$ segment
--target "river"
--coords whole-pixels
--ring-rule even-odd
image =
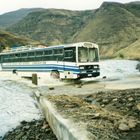
[[[92,92],[97,89],[111,89],[128,88],[132,86],[132,88],[135,88],[140,87],[140,73],[137,69],[136,71],[136,66],[138,63],[138,61],[124,60],[106,60],[100,62],[101,72],[101,73],[100,77],[87,79],[83,79],[81,83],[84,83],[83,87],[79,88],[76,88],[79,86],[71,84],[67,84],[61,81],[56,80],[49,78],[45,85],[40,83],[37,89],[42,93],[47,94],[45,93],[52,94],[75,94],[80,93],[87,94]],[[8,131],[17,126],[20,122],[24,120],[29,121],[33,119],[38,119],[41,117],[41,113],[39,109],[38,109],[36,105],[36,101],[32,98],[33,93],[34,93],[36,88],[33,88],[31,81],[26,80],[11,74],[7,73],[0,72],[0,135],[1,139],[4,134]],[[48,86],[55,87],[55,89],[53,90],[48,90]]]

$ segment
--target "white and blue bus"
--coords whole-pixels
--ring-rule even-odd
[[[20,49],[7,52],[4,52],[0,54],[0,60],[1,66],[3,71],[11,71],[14,73],[18,73],[22,72],[27,74],[28,73],[32,74],[33,73],[37,73],[37,75],[42,74],[49,72],[53,77],[63,79],[76,79],[92,77],[96,77],[100,75],[99,60],[99,52],[98,45],[93,43],[87,42],[80,42],[78,43],[69,44],[65,45],[51,46],[44,48],[35,48],[29,49],[31,48],[25,49]]]

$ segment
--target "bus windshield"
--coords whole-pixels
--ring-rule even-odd
[[[78,61],[81,62],[98,62],[99,60],[98,53],[98,49],[97,48],[93,48],[79,47],[78,50]]]

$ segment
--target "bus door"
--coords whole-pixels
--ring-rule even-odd
[[[63,62],[64,72],[64,77],[67,78],[72,78],[72,75],[73,73],[70,67],[71,67],[73,62],[76,62],[76,48],[74,47],[67,47],[69,48],[64,48],[64,58]]]

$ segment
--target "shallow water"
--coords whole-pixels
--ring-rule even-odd
[[[8,73],[2,74],[4,73],[0,73],[0,136],[2,136],[9,130],[17,126],[20,122],[24,120],[29,121],[33,119],[39,119],[41,115],[40,111],[36,108],[35,103],[35,102],[31,96],[34,92],[32,88],[31,81],[19,78],[17,75],[12,75],[11,72],[8,76]],[[107,81],[113,84],[108,86],[108,89],[113,87],[114,86],[118,87],[115,85],[122,82],[119,81],[127,82],[132,86],[131,81],[135,84],[135,83],[140,84],[140,82],[138,79],[139,75],[140,77],[140,73],[137,69],[136,71],[136,66],[138,63],[138,61],[122,60],[106,60],[100,62],[101,72],[101,76],[96,78],[85,79],[81,80],[87,83],[82,87],[84,88],[77,88],[77,86],[73,85],[67,86],[67,83],[65,86],[65,82],[60,81],[49,78],[45,81],[42,80],[39,84],[39,85],[38,89],[42,92],[46,93],[47,92],[51,94],[55,94],[58,92],[62,94],[65,93],[69,94],[73,93],[77,94],[78,93],[90,93],[97,89],[103,89],[107,88],[105,82]],[[50,91],[49,92],[47,86],[54,86],[55,88],[54,90]],[[128,82],[128,79],[129,77],[133,77],[137,76],[137,81],[133,78],[133,82],[130,78]],[[101,79],[106,75],[106,79]],[[112,83],[112,82],[116,81],[116,83]],[[59,87],[55,87],[58,86],[59,84]]]
[[[33,89],[29,88],[26,84],[21,84],[15,81],[9,80],[0,79],[0,136],[2,136],[9,130],[16,127],[20,122],[24,120],[29,121],[33,119],[39,119],[41,115],[40,111],[36,108],[35,103],[35,102],[31,96],[33,91],[31,90]]]
[[[104,60],[106,61],[102,61],[100,62],[101,72],[101,77],[104,76],[106,76],[108,78],[124,78],[128,76],[133,75],[140,74],[138,70],[136,70],[136,67],[138,63],[138,61],[126,60]]]
[[[72,81],[70,81],[66,84],[65,85],[61,83],[62,85],[57,86],[51,85],[51,79],[48,85],[54,87],[54,90],[48,90],[48,87],[44,86],[40,86],[38,89],[41,93],[42,94],[46,95],[47,94],[86,94],[90,94],[99,90],[118,89],[119,89],[140,88],[140,73],[137,69],[136,71],[136,66],[138,63],[138,61],[122,60],[107,60],[105,61],[101,61],[100,65],[101,69],[101,75],[98,77],[94,78],[90,78],[82,79],[81,81],[77,81],[77,83],[75,83]],[[102,78],[105,77],[107,78]]]

